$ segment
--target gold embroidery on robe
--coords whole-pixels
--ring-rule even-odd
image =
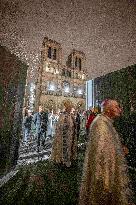
[[[62,163],[69,167],[71,164],[72,160],[75,160],[77,156],[77,144],[76,131],[76,127],[74,118],[71,114],[65,113],[63,115],[62,113],[57,124],[56,125],[55,137],[53,143],[51,158],[51,160],[57,163]]]
[[[80,194],[79,205],[128,205],[128,197],[130,193],[128,186],[127,166],[122,149],[118,134],[113,126],[112,121],[108,118],[102,114],[96,117],[93,122],[90,128],[90,135],[85,156],[85,160],[83,169],[83,173],[81,185]]]

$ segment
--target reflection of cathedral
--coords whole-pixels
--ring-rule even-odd
[[[72,52],[68,57],[68,59],[66,63],[66,66],[62,65],[62,49],[60,44],[56,42],[45,37],[43,43],[43,45],[41,55],[42,55],[41,60],[41,65],[39,69],[39,78],[38,76],[36,95],[37,102],[36,107],[40,104],[44,105],[44,107],[48,108],[52,108],[56,110],[57,108],[61,108],[62,109],[64,101],[69,100],[72,102],[75,107],[80,106],[84,108],[85,104],[85,82],[87,77],[87,73],[83,68],[85,60],[85,56],[83,52],[78,51],[74,50]]]

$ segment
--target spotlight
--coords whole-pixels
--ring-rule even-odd
[[[67,93],[69,92],[69,87],[67,87],[63,90]]]
[[[84,92],[80,89],[77,91],[79,95],[82,95],[83,93]]]
[[[49,90],[54,91],[55,90],[55,86],[54,85],[50,85]]]

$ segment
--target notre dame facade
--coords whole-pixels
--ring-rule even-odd
[[[73,50],[68,57],[65,65],[62,64],[62,49],[60,44],[55,41],[50,39],[46,36],[43,41],[41,55],[41,64],[39,68],[38,75],[38,77],[36,85],[36,105],[35,103],[36,109],[36,111],[39,105],[43,105],[45,109],[51,109],[55,110],[59,109],[63,109],[63,103],[68,100],[69,102],[70,100],[73,105],[73,107],[78,108],[85,109],[86,88],[87,72],[84,68],[85,59],[85,55],[82,51]]]

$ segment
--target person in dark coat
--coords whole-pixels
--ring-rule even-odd
[[[32,120],[32,113],[29,109],[28,112],[24,119],[23,123],[24,131],[24,141],[23,139],[24,143],[27,143],[29,141],[30,137],[31,128]]]
[[[48,113],[43,111],[43,107],[41,106],[39,106],[39,112],[35,113],[33,119],[34,123],[36,127],[36,134],[37,140],[38,150],[39,152],[39,147],[42,142],[42,145],[44,145],[46,137],[47,126],[48,118]]]

